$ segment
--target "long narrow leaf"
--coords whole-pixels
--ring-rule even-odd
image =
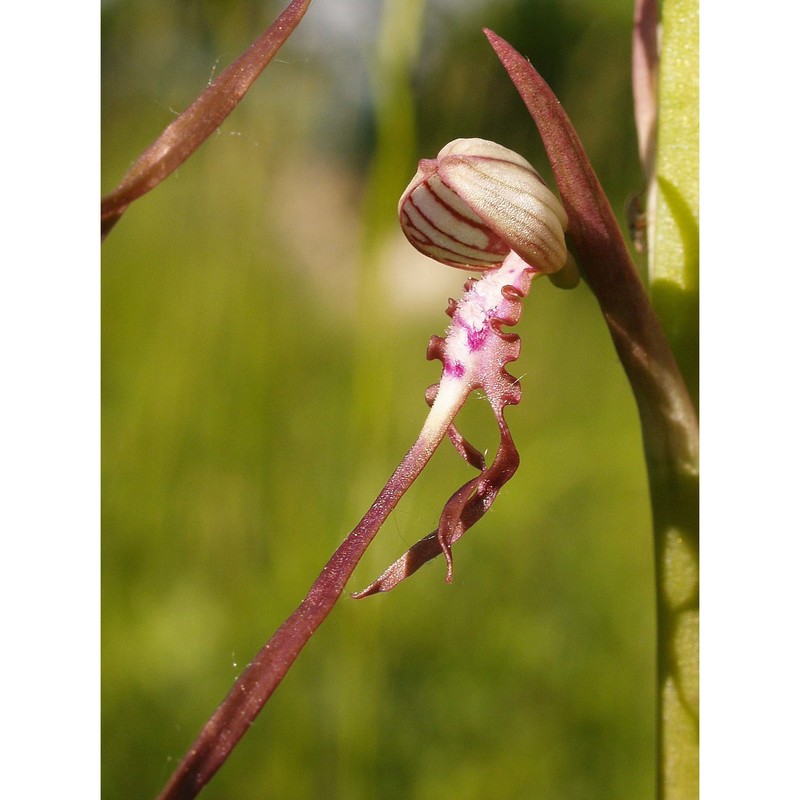
[[[679,369],[625,244],[623,236],[609,203],[568,116],[548,85],[530,63],[503,39],[489,30],[484,31],[520,94],[541,134],[569,220],[569,230],[585,276],[598,300],[617,350],[635,393],[642,420],[646,448],[661,461],[667,461],[680,471],[696,472],[697,458],[697,416]]]
[[[183,163],[214,132],[243,97],[298,24],[312,0],[292,0],[275,22],[234,62],[198,96],[196,100],[168,126],[134,163],[120,183],[101,203],[101,238],[105,237],[132,202],[155,187]]]

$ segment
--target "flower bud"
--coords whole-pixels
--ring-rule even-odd
[[[564,265],[567,255],[564,234],[568,217],[559,200],[547,187],[538,172],[523,158],[509,149],[487,140],[473,138],[456,140],[442,148],[436,159],[420,161],[418,171],[401,197],[398,208],[401,226],[406,236],[416,249],[439,262],[464,269],[481,270],[498,266],[512,250],[531,266],[544,273],[555,273]]]

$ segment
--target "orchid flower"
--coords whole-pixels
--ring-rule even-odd
[[[429,344],[428,357],[443,361],[442,380],[426,392],[431,411],[418,440],[408,457],[413,461],[436,448],[447,432],[458,453],[481,473],[454,493],[444,507],[437,530],[422,539],[364,590],[353,595],[358,598],[392,588],[437,554],[445,553],[448,583],[453,577],[452,545],[489,509],[500,489],[518,469],[519,457],[503,415],[504,406],[520,402],[520,385],[505,369],[505,365],[519,357],[520,337],[502,331],[503,325],[514,326],[520,318],[521,304],[535,278],[561,270],[568,261],[564,237],[567,218],[562,205],[546,186],[538,172],[522,157],[495,143],[479,139],[459,139],[442,148],[435,160],[422,160],[414,178],[400,199],[398,210],[403,231],[417,249],[440,262],[459,268],[484,271],[481,280],[468,279],[461,302],[451,301],[446,313],[453,319],[445,338],[434,336]],[[471,392],[482,389],[499,426],[500,444],[494,461],[486,468],[482,455],[459,434],[452,421]]]
[[[524,297],[537,277],[566,271],[566,284],[575,283],[575,264],[569,260],[565,242],[567,215],[558,198],[548,189],[538,172],[522,157],[500,145],[480,139],[459,139],[443,147],[435,160],[423,160],[408,189],[402,194],[398,208],[402,229],[416,249],[448,265],[482,273],[480,279],[468,278],[461,301],[450,300],[447,311],[452,320],[445,337],[433,336],[428,347],[428,358],[442,360],[442,379],[425,393],[431,409],[418,437],[360,522],[328,561],[302,603],[260,651],[206,725],[159,798],[193,797],[219,768],[282,679],[307,641],[332,609],[359,560],[397,503],[423,470],[446,435],[462,457],[481,472],[452,495],[444,506],[437,529],[422,539],[369,586],[352,596],[359,598],[389,590],[441,552],[446,556],[448,582],[453,577],[452,545],[487,512],[502,486],[514,475],[520,460],[504,418],[504,408],[521,400],[520,386],[504,367],[519,356],[520,337],[502,330],[519,322]],[[470,394],[479,389],[485,393],[498,425],[501,441],[494,460],[487,468],[481,454],[462,437],[452,422]]]
[[[462,299],[447,306],[451,322],[444,337],[433,336],[427,357],[442,361],[442,378],[425,393],[431,409],[418,437],[365,515],[329,560],[299,606],[264,645],[198,735],[161,794],[161,800],[195,797],[228,757],[338,599],[357,564],[384,522],[447,435],[463,459],[480,471],[446,501],[437,526],[354,598],[388,591],[438,554],[445,555],[448,582],[453,576],[452,546],[484,515],[518,467],[519,457],[504,417],[505,406],[520,402],[521,388],[505,367],[519,356],[520,338],[503,329],[516,324],[533,281],[544,274],[563,287],[574,285],[578,273],[567,252],[563,235],[568,226],[588,284],[597,298],[639,406],[653,498],[661,634],[659,663],[663,725],[659,793],[696,782],[696,726],[697,622],[696,569],[697,415],[680,371],[631,260],[605,194],[561,105],[530,63],[495,33],[484,31],[540,130],[564,204],[549,191],[536,171],[526,160],[497,144],[476,139],[458,139],[441,150],[436,159],[424,160],[398,205],[401,225],[412,246],[445,264],[481,273],[467,281]],[[171,173],[214,132],[293,31],[311,0],[292,0],[278,19],[165,130],[137,161],[101,206],[101,232],[104,237],[132,203]],[[643,159],[649,173],[652,162],[656,5],[650,0],[637,0],[638,74],[637,106]],[[460,435],[453,422],[469,395],[478,389],[486,395],[500,431],[500,444],[492,463],[487,467],[481,454]],[[682,580],[688,586],[686,606],[671,607],[671,589]],[[674,541],[689,548],[684,577],[676,566]]]

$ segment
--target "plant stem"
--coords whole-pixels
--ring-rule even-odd
[[[654,528],[657,595],[658,665],[658,739],[659,745],[658,800],[693,800],[699,793],[699,574],[698,483],[696,477],[686,475],[682,481],[664,471],[654,475],[653,464],[648,456]]]
[[[699,219],[699,65],[698,0],[665,0],[662,9],[662,34],[659,70],[659,103],[655,182],[649,195],[650,288],[653,303],[695,403],[698,399]],[[695,445],[692,472],[662,470],[656,453],[647,453],[652,495],[658,601],[659,757],[658,800],[695,800],[699,795],[699,502],[698,457]]]

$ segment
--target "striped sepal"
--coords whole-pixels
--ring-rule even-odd
[[[441,262],[454,266],[484,269],[500,264],[511,249],[469,207],[455,192],[445,185],[436,173],[436,161],[427,161],[420,162],[420,168],[410,188],[403,196],[399,207],[401,227],[409,241],[422,253]]]
[[[482,270],[498,266],[512,250],[538,271],[552,273],[561,268],[566,260],[564,232],[568,219],[559,201],[546,186],[537,171],[521,156],[495,143],[479,139],[458,139],[443,148],[435,160],[421,160],[416,174],[400,200],[398,208],[401,226],[407,238],[422,253],[440,262],[465,269]]]

